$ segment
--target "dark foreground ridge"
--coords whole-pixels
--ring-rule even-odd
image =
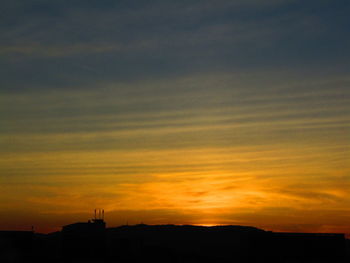
[[[48,234],[37,234],[30,231],[0,231],[1,262],[55,262],[92,262],[96,263],[103,262],[197,262],[294,262],[349,262],[349,241],[341,234],[280,233],[265,231],[254,227],[238,226],[217,226],[209,227],[185,225],[181,226],[175,225],[144,225],[124,226],[113,228],[106,228],[103,219],[95,219],[85,223],[76,223],[62,227],[62,231]]]

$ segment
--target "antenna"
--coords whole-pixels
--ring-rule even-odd
[[[95,221],[103,221],[104,219],[104,214],[105,216],[104,209],[98,208],[97,207],[94,211],[94,216],[95,216],[93,220],[93,221],[97,222]]]

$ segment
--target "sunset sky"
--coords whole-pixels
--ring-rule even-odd
[[[109,227],[128,223],[217,225],[221,224],[248,225],[276,231],[335,232],[350,233],[350,4],[348,0],[171,0],[145,1],[63,0],[59,1],[37,0],[10,0],[1,2],[0,16],[0,229],[30,230],[32,224],[39,233],[60,230],[62,225],[91,218],[95,208],[104,208]]]

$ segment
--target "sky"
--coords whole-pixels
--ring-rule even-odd
[[[30,230],[33,225],[38,232],[59,231],[64,224],[91,219],[95,208],[104,208],[108,226],[144,223],[150,224],[247,225],[275,231],[302,232],[331,232],[350,233],[350,18],[350,3],[346,0],[215,0],[137,1],[78,0],[74,1],[13,0],[0,2],[0,229]]]

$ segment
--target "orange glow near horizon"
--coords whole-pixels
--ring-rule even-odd
[[[149,224],[189,224],[210,226],[214,225],[229,224],[249,225],[277,231],[332,232],[349,232],[346,214],[340,215],[338,211],[346,209],[340,201],[349,198],[346,181],[343,181],[347,167],[333,167],[326,163],[322,154],[305,158],[309,151],[304,152],[290,145],[286,145],[287,150],[270,147],[267,151],[265,146],[258,148],[223,149],[219,148],[150,151],[146,152],[106,152],[86,153],[82,152],[38,155],[27,154],[13,157],[19,170],[29,169],[30,165],[42,173],[55,172],[49,176],[37,175],[36,184],[30,184],[31,177],[21,177],[21,183],[13,178],[9,187],[2,189],[1,198],[9,201],[1,209],[13,211],[12,216],[16,216],[16,208],[30,213],[28,225],[45,224],[52,225],[43,231],[56,230],[62,225],[79,220],[87,221],[87,214],[96,207],[104,207],[108,225],[135,224],[142,222]],[[120,175],[112,172],[115,158],[123,166],[114,169],[125,172]],[[315,174],[315,164],[323,171],[320,175]],[[17,196],[10,194],[16,186]],[[23,222],[17,222],[19,228],[24,227]],[[12,167],[12,162],[8,157],[7,164]],[[300,154],[305,154],[301,160]]]
[[[288,94],[270,100],[265,94],[255,95],[248,107],[239,104],[241,100],[248,100],[243,91],[224,95],[201,93],[186,101],[188,91],[158,98],[140,96],[129,100],[119,98],[113,89],[106,89],[102,100],[97,93],[58,94],[24,95],[11,95],[1,98],[8,112],[26,111],[29,107],[35,114],[27,119],[9,119],[8,124],[15,132],[0,134],[3,148],[0,154],[0,171],[2,175],[0,189],[0,226],[7,229],[30,229],[33,224],[38,232],[58,231],[62,225],[89,219],[95,207],[105,208],[108,226],[144,223],[148,224],[245,225],[259,227],[267,230],[301,232],[333,232],[350,233],[350,202],[349,123],[341,112],[344,106],[330,103],[324,118],[313,114],[315,106],[310,108],[308,103],[290,104]],[[77,110],[76,116],[55,117],[55,110],[65,108],[65,101],[70,99],[75,102],[74,107],[86,109],[87,113]],[[216,77],[203,77],[193,80],[178,80],[173,86],[197,82],[206,84]],[[125,106],[131,113],[120,114],[113,108],[115,104]],[[112,112],[94,115],[97,110],[108,105]],[[162,105],[156,112],[151,108],[155,102]],[[162,104],[165,99],[172,100],[173,105]],[[268,107],[256,102],[268,100]],[[21,105],[22,109],[13,109],[12,104]],[[306,101],[311,95],[301,94]],[[221,82],[228,76],[219,76]],[[38,118],[43,114],[54,114]],[[229,101],[236,99],[236,104]]]

